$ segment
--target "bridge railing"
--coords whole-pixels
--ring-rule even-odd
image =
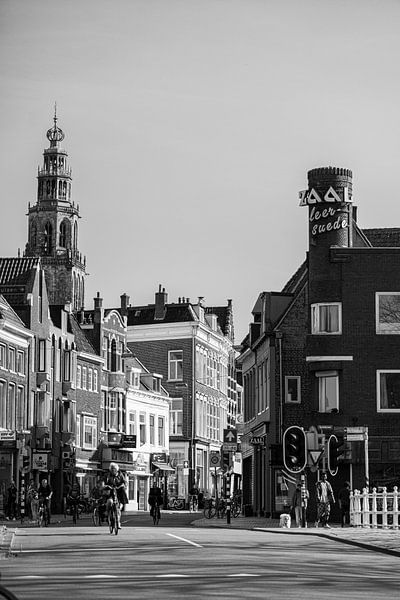
[[[350,524],[355,527],[394,529],[399,529],[399,510],[400,494],[396,485],[392,492],[388,492],[386,487],[381,488],[378,492],[376,487],[370,493],[366,487],[362,492],[355,490],[350,495]]]

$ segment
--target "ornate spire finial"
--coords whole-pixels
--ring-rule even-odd
[[[54,116],[53,118],[54,122],[54,126],[50,129],[47,132],[47,137],[51,143],[51,146],[57,146],[59,142],[63,140],[65,136],[63,131],[57,126],[57,119],[58,121],[57,112],[57,104],[55,101],[54,108]]]

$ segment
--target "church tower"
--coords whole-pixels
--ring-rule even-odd
[[[37,203],[33,206],[28,205],[28,241],[25,252],[25,256],[40,256],[45,272],[50,304],[62,304],[71,303],[72,309],[76,311],[84,307],[84,295],[86,264],[86,257],[82,256],[78,249],[78,233],[79,205],[75,205],[71,200],[71,169],[68,164],[68,153],[60,146],[65,137],[64,133],[57,125],[57,115],[55,110],[53,127],[47,131],[47,138],[51,145],[43,151],[44,160],[43,166],[38,168]]]

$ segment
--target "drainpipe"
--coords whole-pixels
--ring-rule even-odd
[[[279,358],[279,430],[278,428],[279,443],[282,443],[283,439],[283,383],[282,360],[282,341],[283,333],[277,330],[276,335],[276,339],[278,340]]]

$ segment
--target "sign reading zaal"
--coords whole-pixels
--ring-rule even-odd
[[[32,453],[32,470],[44,471],[48,471],[48,464],[49,452],[41,452],[33,450]]]

